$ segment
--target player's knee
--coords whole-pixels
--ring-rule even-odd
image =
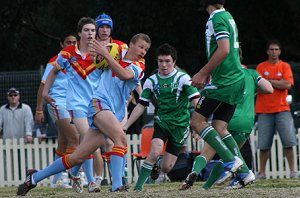
[[[83,154],[79,155],[75,154],[76,155],[72,154],[71,157],[70,162],[71,160],[71,164],[76,165],[81,164],[91,156],[89,155],[87,155]]]
[[[197,132],[198,134],[202,132],[202,130],[208,126],[207,122],[203,121],[191,120],[191,123],[190,124],[193,130]]]
[[[156,162],[160,155],[160,152],[154,151],[153,151],[149,154],[148,159],[152,162]]]
[[[169,164],[162,166],[161,167],[161,172],[166,173],[170,172],[172,169],[173,165]]]
[[[123,135],[122,133],[121,140],[122,143],[125,147],[127,144],[127,137],[125,133]]]

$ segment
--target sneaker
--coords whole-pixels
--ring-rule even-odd
[[[265,180],[266,179],[266,175],[258,173],[260,174],[256,175],[256,179],[259,180]]]
[[[128,192],[128,190],[123,186],[118,187],[116,190],[113,191],[111,188],[110,191],[111,192]]]
[[[133,191],[137,193],[142,192],[142,189],[136,188],[135,187]]]
[[[79,193],[83,193],[83,187],[80,176],[74,176],[70,174],[70,178],[72,187],[75,191],[75,192]]]
[[[50,183],[51,188],[61,187],[62,185],[62,173],[58,173],[54,175],[52,180],[51,185]]]
[[[158,179],[160,172],[160,167],[155,163],[153,166],[152,170],[150,175],[151,179],[155,180]]]
[[[248,173],[238,173],[236,176],[236,178],[233,178],[231,183],[226,187],[224,188],[227,189],[239,189],[243,188],[248,185],[253,184],[255,180],[255,176],[253,172],[250,169]]]
[[[51,188],[72,188],[72,186],[70,186],[70,180],[68,176],[68,173],[67,172],[63,172],[60,179],[55,182],[57,183],[51,183]]]
[[[100,186],[98,183],[94,182],[90,182],[88,185],[88,191],[89,193],[93,193],[100,192],[101,191]]]
[[[231,183],[223,189],[227,190],[234,189],[239,189],[243,187],[241,181],[236,178],[233,178]]]
[[[31,170],[27,170],[25,182],[24,180],[24,183],[20,184],[17,191],[17,195],[20,196],[25,196],[29,190],[30,190],[36,187],[37,185],[32,184],[32,174],[38,171],[34,169],[29,169]]]
[[[291,171],[290,175],[290,179],[297,179],[298,178],[297,173],[296,171]]]
[[[223,172],[219,179],[215,182],[216,185],[220,185],[226,182],[231,178],[233,177],[233,173],[229,171],[224,171],[226,172]]]
[[[191,188],[196,180],[197,180],[198,176],[197,172],[195,171],[193,171],[190,173],[189,174],[184,182],[181,186],[179,190],[186,190]]]
[[[103,179],[102,177],[97,177],[99,176],[95,177],[95,183],[100,186],[101,186]]]
[[[240,188],[242,188],[250,184],[253,184],[255,180],[255,176],[253,172],[250,169],[248,173],[237,173],[237,177],[242,181],[239,183],[242,183],[242,187]]]
[[[155,182],[156,184],[159,183],[164,183],[166,180],[166,174],[165,174],[161,172],[160,172],[159,177],[155,180],[154,184]]]
[[[234,155],[234,160],[230,162],[223,163],[223,167],[224,169],[233,173],[234,173],[242,167],[243,163],[243,162],[239,157],[235,156]]]
[[[81,180],[83,188],[84,187],[88,187],[88,181],[84,172],[82,170],[79,175],[80,175]]]
[[[63,188],[63,183],[62,179],[60,179],[55,182],[57,183],[51,183],[50,187],[53,188]]]
[[[128,182],[127,178],[123,177],[122,178],[122,183],[123,187],[127,190],[130,188]]]

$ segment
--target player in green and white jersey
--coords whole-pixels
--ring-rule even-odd
[[[255,118],[254,106],[255,104],[255,95],[258,90],[263,93],[273,93],[273,88],[269,81],[261,77],[257,71],[252,69],[243,69],[245,74],[246,92],[243,102],[240,104],[238,104],[233,116],[228,125],[228,130],[231,134],[237,143],[240,149],[249,137],[253,127]],[[202,169],[204,169],[206,165],[215,155],[215,151],[209,146],[205,144],[203,149],[201,155],[197,156],[194,162],[192,171],[187,177],[187,178],[179,190],[184,190],[188,189],[193,185]],[[245,165],[236,173],[236,177],[234,178],[229,186],[231,188],[242,188],[247,185],[254,182],[255,178],[253,173],[247,166],[245,162],[244,163]],[[225,176],[232,173],[226,172],[225,173],[221,164],[216,164],[213,169],[213,170],[205,184],[202,186],[206,189],[209,189],[215,182],[220,184],[220,183],[224,182],[223,178]],[[241,153],[237,150],[237,155],[242,159]],[[223,172],[223,177],[221,177]]]
[[[244,90],[245,84],[244,79],[244,75],[239,57],[238,31],[235,22],[230,13],[225,10],[223,6],[226,0],[205,0],[205,8],[210,16],[206,25],[206,45],[208,62],[192,78],[192,85],[202,89],[201,93],[201,97],[192,116],[191,123],[193,130],[201,136],[217,153],[221,157],[223,161],[222,165],[224,169],[235,173],[243,164],[242,160],[236,156],[235,151],[239,150],[238,146],[232,136],[227,130],[227,125],[231,118],[235,110],[236,105],[242,102],[244,94]],[[208,125],[208,119],[212,114],[212,125]],[[208,82],[209,77],[210,81]]]
[[[172,169],[177,159],[179,152],[190,132],[189,128],[190,124],[190,103],[194,106],[197,104],[200,95],[197,89],[191,85],[190,76],[182,71],[175,69],[175,65],[177,58],[177,53],[175,48],[168,44],[162,44],[157,50],[158,73],[154,74],[145,80],[143,91],[138,105],[134,109],[132,113],[124,127],[124,131],[140,116],[141,116],[151,100],[151,95],[154,94],[158,102],[157,114],[154,121],[154,132],[151,144],[151,150],[149,155],[143,163],[139,177],[135,187],[135,191],[141,191],[145,182],[150,175],[155,163],[162,172],[167,173]],[[159,157],[163,150],[164,145],[167,140],[167,143],[165,153],[162,159],[158,161]]]

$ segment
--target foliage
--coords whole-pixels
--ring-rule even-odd
[[[27,70],[38,69],[41,64],[45,65],[50,58],[60,51],[58,39],[63,31],[76,31],[76,24],[80,17],[85,16],[95,17],[103,12],[112,16],[115,25],[113,37],[128,43],[131,37],[138,32],[148,33],[152,39],[152,45],[146,58],[147,64],[146,75],[156,68],[155,50],[160,44],[168,42],[177,48],[179,56],[178,65],[192,74],[205,64],[206,60],[205,54],[204,35],[205,25],[208,15],[201,10],[201,0],[187,0],[183,1],[163,0],[142,1],[134,0],[129,1],[119,0],[102,1],[98,0],[83,1],[77,0],[54,0],[50,1],[28,0],[13,0],[2,2],[0,22],[0,32],[2,48],[1,65],[1,71],[15,70]],[[299,41],[300,28],[298,24],[300,17],[299,13],[300,1],[293,1],[267,0],[263,1],[253,0],[244,1],[232,0],[225,3],[225,8],[233,14],[239,29],[239,38],[243,45],[244,63],[258,63],[266,58],[265,49],[265,44],[268,39],[277,38],[282,42],[284,49],[282,59],[289,61],[299,61],[300,54]]]

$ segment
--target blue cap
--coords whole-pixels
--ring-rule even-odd
[[[100,15],[95,19],[96,25],[96,26],[97,31],[99,27],[103,25],[108,25],[111,29],[112,32],[113,28],[113,23],[112,18],[108,15],[104,13]]]

